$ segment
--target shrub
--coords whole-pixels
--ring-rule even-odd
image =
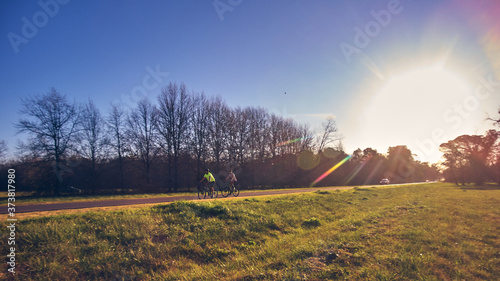
[[[325,195],[326,194],[330,194],[330,192],[328,191],[317,190],[315,193]]]
[[[321,225],[321,224],[320,220],[314,217],[311,218],[306,220],[302,223],[303,226],[308,227],[317,227]]]

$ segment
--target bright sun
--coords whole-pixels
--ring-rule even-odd
[[[374,96],[367,109],[367,132],[369,135],[382,133],[392,137],[392,141],[400,136],[420,132],[428,131],[438,123],[442,123],[443,113],[455,102],[467,94],[470,90],[466,82],[462,79],[450,72],[440,67],[432,67],[422,68],[392,77]]]

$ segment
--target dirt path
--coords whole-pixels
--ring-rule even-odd
[[[43,212],[48,211],[69,210],[91,208],[107,207],[132,205],[149,204],[155,204],[172,202],[181,200],[185,200],[189,201],[194,200],[199,200],[196,195],[191,195],[189,196],[175,196],[151,198],[121,199],[107,200],[85,201],[40,204],[24,205],[19,205],[15,206],[15,212],[18,213]],[[238,198],[243,197],[248,197],[296,193],[313,192],[319,190],[327,190],[350,189],[355,188],[352,186],[347,187],[336,187],[314,188],[303,189],[285,190],[261,191],[247,191],[241,192]],[[8,206],[4,205],[0,209],[0,214],[8,214],[7,207]],[[232,195],[227,198],[223,198],[220,195],[216,200],[225,200],[234,198]],[[207,200],[215,200],[213,199],[204,199]]]

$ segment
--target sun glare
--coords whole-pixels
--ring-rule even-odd
[[[392,77],[374,96],[367,109],[367,129],[369,134],[373,133],[378,134],[382,133],[396,136],[411,133],[428,129],[438,122],[442,117],[443,112],[451,105],[469,92],[467,83],[454,74],[439,67],[430,67],[419,69]]]

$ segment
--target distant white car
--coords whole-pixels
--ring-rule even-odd
[[[380,182],[380,184],[388,184],[391,182],[387,179],[382,179]]]

